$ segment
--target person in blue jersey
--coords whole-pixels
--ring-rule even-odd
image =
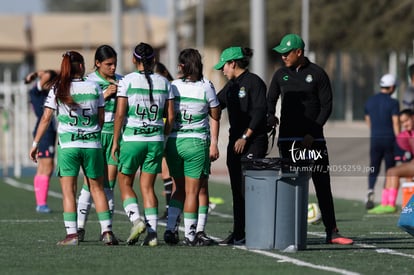
[[[370,128],[370,148],[369,152],[371,168],[368,177],[368,190],[366,203],[366,207],[370,214],[374,207],[374,194],[375,186],[381,167],[382,160],[385,162],[385,172],[396,165],[395,157],[396,137],[400,132],[400,122],[399,117],[400,107],[398,100],[391,97],[397,87],[397,82],[395,76],[391,74],[384,74],[380,80],[380,92],[370,97],[365,104],[364,113],[365,111],[365,120]],[[397,197],[398,189],[384,189],[383,194],[388,195],[388,190],[391,196]]]
[[[105,102],[105,109],[104,122],[101,134],[101,140],[104,157],[104,189],[108,202],[111,213],[113,213],[115,204],[114,201],[114,187],[116,183],[117,171],[117,162],[111,158],[111,152],[113,137],[114,121],[114,117],[116,109],[116,96],[118,83],[122,76],[116,73],[117,63],[117,53],[110,45],[101,45],[95,50],[94,63],[95,70],[86,76],[86,80],[95,82],[102,88]],[[79,241],[83,241],[85,236],[85,226],[91,205],[91,193],[85,180],[78,198],[78,205],[77,209],[78,217],[78,227]]]
[[[385,165],[385,172],[396,165],[395,157],[396,137],[400,133],[399,110],[399,104],[398,100],[391,97],[397,86],[396,77],[391,74],[384,74],[380,80],[380,92],[370,97],[367,101],[364,109],[366,122],[370,128],[370,166],[371,168],[368,177],[368,189],[366,201],[366,209],[370,210],[374,208],[374,195],[375,185],[381,168],[381,164],[384,159]],[[391,195],[397,197],[397,189],[390,189]]]
[[[189,48],[181,51],[178,58],[180,77],[171,83],[174,96],[174,104],[176,112],[176,119],[171,133],[168,139],[166,149],[166,156],[170,173],[174,180],[175,186],[168,210],[166,230],[164,234],[164,241],[168,244],[173,245],[178,243],[178,230],[179,218],[182,211],[184,220],[184,244],[189,246],[204,245],[208,240],[203,229],[208,209],[208,195],[203,203],[206,204],[204,217],[200,217],[200,203],[199,199],[200,189],[205,188],[207,193],[207,180],[210,170],[210,162],[215,160],[219,157],[218,142],[219,123],[221,111],[213,84],[203,76],[203,67],[201,55],[196,49]],[[199,219],[203,219],[203,224],[200,228]],[[210,119],[215,122],[210,124]]]
[[[121,197],[126,214],[133,225],[126,241],[129,246],[138,242],[140,235],[147,229],[147,235],[141,245],[158,246],[157,232],[158,214],[158,201],[154,191],[154,185],[157,174],[161,172],[161,165],[164,152],[164,136],[169,134],[174,117],[173,96],[169,81],[164,77],[154,73],[153,69],[155,61],[155,51],[149,44],[141,43],[134,48],[132,60],[137,70],[124,76],[119,83],[117,98],[117,106],[114,124],[114,138],[111,153],[113,158],[118,161],[118,182],[121,193]],[[140,167],[139,183],[143,201],[145,222],[141,217],[138,205],[138,199],[133,187],[136,172]],[[166,117],[165,125],[163,119],[164,112]]]
[[[85,66],[83,56],[75,51],[67,51],[63,56],[60,73],[52,84],[52,88],[49,93],[44,105],[45,109],[34,138],[33,144],[30,153],[30,158],[36,162],[37,158],[39,141],[45,133],[52,120],[54,111],[57,111],[58,129],[57,173],[60,181],[63,198],[63,216],[66,233],[66,238],[56,244],[61,245],[78,245],[76,195],[78,176],[81,166],[86,177],[95,204],[96,210],[101,227],[101,239],[105,245],[117,245],[118,243],[112,232],[112,220],[103,186],[103,167],[104,163],[101,142],[101,130],[104,119],[104,102],[102,90],[94,81],[84,81]]]
[[[50,179],[54,169],[55,144],[56,142],[56,124],[54,119],[53,119],[39,143],[38,156],[38,161],[36,173],[34,177],[34,188],[36,203],[36,212],[41,213],[50,213],[51,211],[48,206],[47,201]],[[29,84],[36,79],[36,84],[29,90],[30,100],[37,119],[35,127],[33,131],[33,136],[36,132],[41,118],[43,114],[44,107],[43,106],[50,88],[50,84],[57,75],[56,70],[42,70],[44,71],[32,72],[25,77],[25,84]]]

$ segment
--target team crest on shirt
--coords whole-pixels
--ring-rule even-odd
[[[245,87],[241,87],[238,94],[239,98],[244,98],[246,95]]]
[[[310,83],[314,80],[313,79],[312,75],[308,74],[310,75],[307,75],[305,79],[306,81],[306,82]]]

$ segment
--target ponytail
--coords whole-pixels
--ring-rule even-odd
[[[75,51],[69,51],[63,54],[63,58],[61,64],[61,69],[59,74],[53,84],[55,91],[57,104],[61,103],[65,104],[69,106],[77,105],[70,93],[70,89],[72,80],[76,77],[83,77],[84,71],[80,64],[84,65],[84,61],[83,56],[79,53]]]
[[[153,49],[149,44],[143,43],[141,43],[136,46],[134,50],[133,55],[135,59],[136,60],[142,63],[144,68],[144,74],[147,80],[149,87],[149,94],[151,104],[154,100],[153,95],[153,87],[152,78],[149,76],[154,73],[153,72],[154,60],[155,54]]]

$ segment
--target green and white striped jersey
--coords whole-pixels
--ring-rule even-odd
[[[125,75],[123,79],[120,80],[117,96],[120,97],[128,97],[128,104],[125,122],[125,127],[123,133],[123,141],[164,141],[164,127],[163,116],[166,101],[174,98],[172,93],[170,84],[167,79],[157,74],[151,74],[150,76],[152,80],[153,88],[153,102],[150,102],[149,87],[147,80],[144,74],[137,71]]]
[[[175,116],[175,122],[170,137],[185,138],[197,138],[206,139],[210,136],[209,117],[209,109],[219,106],[219,102],[217,98],[215,89],[213,85],[209,80],[204,78],[203,80],[195,82],[187,81],[180,79],[174,80],[171,85],[174,96],[175,108],[176,115]]]
[[[57,111],[58,129],[58,139],[59,145],[63,148],[101,148],[101,131],[98,118],[98,108],[104,108],[104,100],[102,91],[99,86],[95,82],[87,81],[80,81],[78,82],[72,82],[70,90],[74,101],[79,105],[71,107],[60,102],[56,102],[55,89],[51,89],[45,102],[44,106],[53,109]]]
[[[113,134],[114,124],[114,117],[116,110],[116,94],[113,95],[105,100],[105,115],[104,124],[102,129],[102,133],[108,133]],[[86,80],[95,82],[99,85],[102,90],[104,95],[108,87],[112,83],[107,80],[101,75],[100,75],[98,71],[94,71],[86,76]],[[118,83],[119,81],[123,76],[118,74],[115,74],[115,78],[113,82]]]

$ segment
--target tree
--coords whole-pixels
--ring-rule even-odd
[[[337,51],[341,50],[370,52],[375,51],[412,51],[412,46],[414,35],[414,7],[411,0],[347,0],[343,1],[321,0],[310,0],[310,16],[309,39],[312,50]],[[217,0],[205,0],[205,26],[205,41],[207,45],[223,48],[233,45],[250,45],[250,16],[249,11],[250,1],[229,0],[225,1]],[[290,32],[301,34],[301,0],[266,0],[267,10],[267,25],[268,48],[274,47],[280,40],[283,35]],[[190,10],[189,22],[195,24],[195,10]]]
[[[111,5],[111,0],[66,0],[62,1],[52,0],[45,0],[45,6],[48,11],[55,12],[106,12],[110,11]],[[142,1],[138,0],[116,0],[119,1],[123,1],[123,10],[126,11],[130,9],[134,9],[140,7]]]

